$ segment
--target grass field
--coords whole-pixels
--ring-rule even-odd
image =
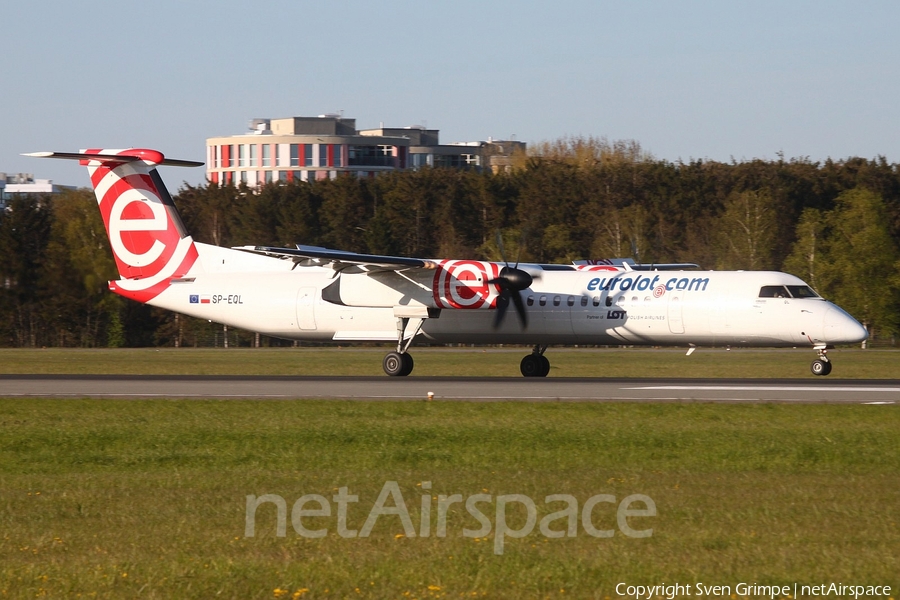
[[[732,586],[719,597],[737,597],[737,583],[892,585],[894,598],[900,587],[900,407],[895,405],[637,404],[407,402],[0,399],[0,598],[616,598],[615,585],[697,584]],[[0,373],[379,374],[382,349],[303,349],[0,351]],[[811,352],[699,350],[690,358],[677,351],[552,349],[553,376],[807,376]],[[523,349],[422,349],[416,349],[417,375],[516,375]],[[347,528],[360,531],[386,482],[396,481],[415,531],[409,533],[398,515],[379,516],[368,538],[339,536],[336,495],[343,486],[359,501],[348,505]],[[900,353],[883,350],[834,351],[835,377],[897,377]],[[497,554],[499,495],[524,494],[536,504],[536,525],[524,538],[505,537],[502,554]],[[552,494],[569,494],[579,506],[574,537],[549,538],[538,524],[566,503],[544,501]],[[492,527],[489,533],[465,537],[481,525],[462,503],[449,506],[445,537],[438,537],[438,496],[489,494],[479,506]],[[304,527],[328,530],[322,539],[298,534],[291,517],[293,503],[306,494],[320,494],[330,503],[331,516],[303,516]],[[626,526],[654,531],[646,538],[627,537],[617,519],[616,503],[640,493],[655,502],[656,516],[625,517]],[[262,504],[257,511],[255,536],[246,536],[247,496],[280,495],[286,506],[285,536],[277,536],[275,504]],[[615,497],[594,507],[588,525],[614,532],[608,539],[588,535],[579,511],[597,493]],[[510,501],[505,519],[512,530],[527,524],[525,505]],[[566,531],[568,519],[555,519],[549,529]],[[431,515],[422,518],[423,495]]]
[[[380,361],[389,348],[328,348],[199,349],[0,349],[0,374],[85,374],[89,373],[118,374],[353,375],[383,375]],[[683,350],[671,349],[612,348],[606,349],[551,348],[546,352],[552,364],[550,377],[747,377],[814,378],[808,367],[816,354],[810,350],[736,349],[699,349],[688,358]],[[531,349],[520,347],[500,348],[415,348],[411,350],[416,365],[412,376],[499,376],[520,377],[519,362]],[[900,350],[841,348],[828,353],[835,365],[831,378],[872,379],[900,378]]]
[[[720,405],[393,403],[301,401],[108,401],[86,400],[0,400],[0,597],[280,598],[615,598],[615,584],[701,583],[729,585],[840,582],[900,586],[898,551],[900,503],[900,410],[895,406],[835,405]],[[537,529],[522,539],[506,538],[503,554],[495,554],[496,528],[482,538],[463,537],[462,529],[478,529],[479,523],[458,504],[450,507],[446,538],[436,537],[436,500],[431,506],[431,536],[407,537],[399,516],[380,516],[370,537],[346,539],[336,534],[337,517],[305,517],[307,528],[328,528],[326,537],[315,539],[298,535],[290,524],[291,505],[304,494],[320,494],[329,500],[343,486],[360,501],[349,505],[348,527],[359,530],[386,481],[397,481],[417,530],[423,482],[431,481],[433,495],[490,493],[492,501],[480,507],[494,525],[498,494],[523,494],[535,500],[539,519],[563,506],[544,503],[547,494],[571,494],[581,504],[595,494],[650,496],[658,515],[628,520],[637,529],[653,528],[652,537],[637,539],[620,534],[613,504],[599,504],[592,516],[596,527],[615,529],[614,538],[589,537],[579,521],[576,537],[548,538]],[[287,535],[277,537],[274,504],[258,508],[255,537],[245,537],[246,495],[278,494],[287,501]],[[525,524],[524,507],[511,504],[507,520],[512,528]]]

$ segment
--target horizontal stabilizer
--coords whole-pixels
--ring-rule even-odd
[[[143,161],[152,165],[191,167],[202,166],[206,163],[200,162],[165,158],[162,153],[151,150],[132,149],[126,154],[110,154],[83,152],[76,153],[60,152],[45,152],[23,153],[24,156],[43,158],[51,158],[75,160],[125,163],[130,162]]]

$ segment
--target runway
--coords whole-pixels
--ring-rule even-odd
[[[547,402],[554,401],[606,402],[620,401],[655,402],[769,402],[893,404],[900,401],[900,380],[714,379],[506,378],[428,377],[391,378],[387,377],[215,376],[0,375],[0,397],[63,398],[106,398],[129,399],[158,398],[229,399],[329,399],[425,401],[431,391],[434,400]]]

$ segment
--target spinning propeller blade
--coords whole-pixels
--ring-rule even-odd
[[[527,328],[528,320],[526,309],[521,297],[520,292],[532,285],[534,278],[527,272],[518,268],[518,256],[514,267],[510,267],[506,258],[501,233],[497,231],[497,243],[505,266],[501,270],[498,276],[488,281],[489,284],[498,285],[500,292],[497,301],[497,305],[493,327],[496,329],[501,325],[511,300],[524,328]]]

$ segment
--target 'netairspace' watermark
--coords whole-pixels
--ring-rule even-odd
[[[471,495],[464,499],[461,494],[437,495],[435,507],[430,481],[420,482],[420,488],[428,493],[421,495],[418,531],[414,525],[397,481],[386,481],[360,530],[348,528],[348,506],[359,501],[358,495],[350,494],[348,487],[341,487],[331,500],[336,504],[336,533],[343,538],[367,538],[380,516],[398,516],[405,537],[431,537],[432,509],[436,508],[435,537],[447,537],[447,518],[452,504],[464,504],[466,510],[481,526],[476,529],[463,528],[462,536],[472,538],[483,538],[494,532],[494,554],[503,554],[506,538],[521,538],[531,534],[537,524],[541,534],[548,538],[576,537],[579,521],[584,532],[591,537],[608,538],[614,537],[615,529],[602,529],[595,526],[594,509],[601,504],[617,504],[616,523],[621,533],[630,538],[646,538],[652,536],[653,528],[635,529],[629,525],[629,518],[656,517],[656,504],[650,497],[642,494],[632,494],[618,502],[613,494],[596,494],[583,502],[579,515],[578,500],[570,494],[555,494],[544,497],[544,504],[557,504],[565,507],[545,515],[538,524],[536,503],[529,497],[522,494],[493,495],[485,493]],[[328,534],[328,528],[308,529],[304,518],[333,517],[332,504],[324,495],[306,493],[295,502],[291,511],[291,525],[300,536],[311,538],[322,538]],[[246,495],[245,537],[254,537],[256,533],[256,512],[261,505],[271,503],[277,507],[276,536],[285,537],[287,529],[287,503],[279,494],[267,494],[260,496]],[[508,507],[523,506],[526,514],[524,524],[517,528],[510,527],[508,520]],[[494,523],[478,505],[494,505]]]

